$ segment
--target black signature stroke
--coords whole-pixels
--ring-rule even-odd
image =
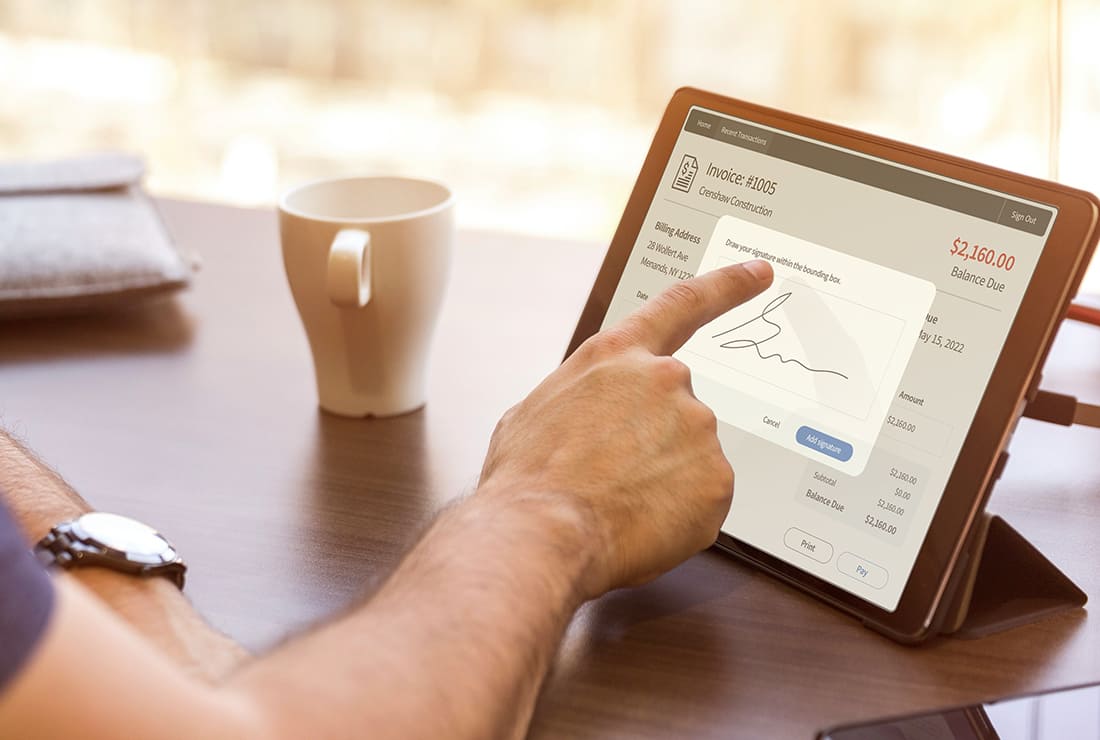
[[[726,349],[743,349],[752,347],[763,361],[777,357],[782,364],[795,363],[810,372],[817,373],[832,374],[848,380],[847,375],[835,370],[812,368],[795,358],[785,358],[777,352],[766,355],[761,351],[760,346],[780,335],[783,330],[779,324],[767,318],[768,314],[777,309],[791,297],[792,292],[786,292],[771,300],[759,315],[743,323],[712,336],[716,339],[745,327],[758,321],[762,321],[772,327],[774,331],[771,335],[759,341],[745,338],[730,339],[723,342],[720,347]]]

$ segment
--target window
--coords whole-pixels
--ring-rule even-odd
[[[941,0],[803,2],[734,0],[376,0],[173,2],[0,0],[0,157],[47,157],[92,149],[121,148],[143,152],[150,164],[149,187],[158,194],[266,205],[291,183],[359,171],[413,174],[443,179],[458,190],[462,226],[605,242],[612,233],[663,106],[675,87],[691,84],[1044,177],[1057,173],[1067,184],[1100,188],[1100,149],[1090,141],[1100,126],[1100,58],[1093,49],[1100,32],[1100,8],[1081,0]],[[1061,86],[1061,125],[1052,101]],[[1066,73],[1060,87],[1055,74],[1060,62]],[[1061,139],[1061,162],[1050,143]]]

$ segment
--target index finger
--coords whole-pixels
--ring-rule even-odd
[[[671,286],[650,300],[623,320],[623,324],[640,343],[656,355],[668,355],[680,348],[700,327],[765,290],[772,283],[773,273],[771,265],[765,260],[758,259],[719,268]]]

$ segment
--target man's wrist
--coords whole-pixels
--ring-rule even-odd
[[[29,544],[35,544],[59,523],[76,518],[92,510],[86,501],[77,494],[55,473],[9,436],[0,431],[0,493],[4,503],[21,528]]]
[[[81,499],[75,499],[64,491],[60,491],[52,483],[37,489],[13,490],[6,490],[5,502],[31,545],[36,544],[58,524],[75,519],[93,510],[91,506]]]
[[[30,545],[36,544],[58,524],[75,519],[93,510],[86,502],[77,502],[48,488],[37,493],[27,492],[23,494],[9,492],[5,500],[13,516],[23,531]]]
[[[76,519],[82,515],[92,511],[91,506],[77,506],[69,502],[43,502],[34,504],[32,509],[16,516],[32,545],[36,544],[59,524]]]
[[[553,492],[544,492],[490,480],[481,484],[468,503],[475,507],[483,507],[485,518],[498,523],[517,539],[517,546],[525,551],[516,555],[534,557],[555,578],[560,579],[567,608],[572,610],[603,592],[603,578],[594,567],[600,547],[590,514],[565,495]]]

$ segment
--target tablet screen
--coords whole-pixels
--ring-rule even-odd
[[[773,264],[776,279],[768,291],[700,329],[675,356],[691,367],[694,391],[718,416],[720,440],[736,471],[736,492],[722,531],[887,610],[896,607],[1055,218],[1056,209],[694,106],[689,112],[602,323],[609,326],[672,283],[710,269],[760,256]]]

